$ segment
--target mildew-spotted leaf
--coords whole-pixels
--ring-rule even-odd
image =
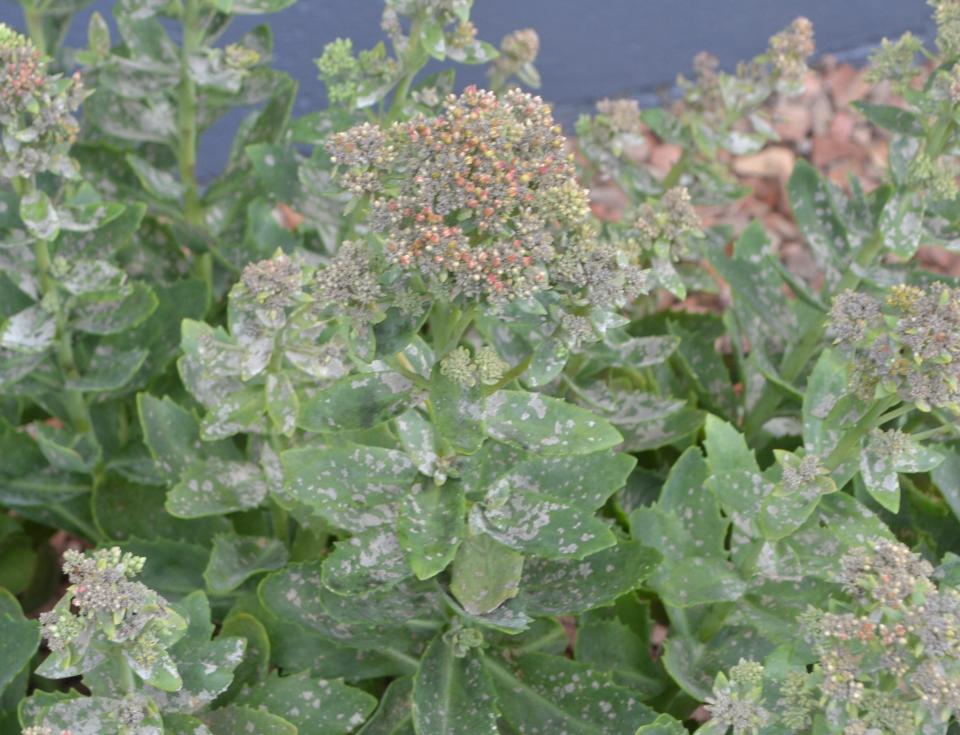
[[[593,453],[563,456],[532,456],[517,463],[494,482],[490,491],[494,494],[508,494],[510,489],[515,488],[543,493],[589,510],[602,506],[611,495],[623,486],[636,464],[636,459],[626,454],[605,450]]]
[[[17,352],[34,354],[43,352],[53,345],[56,334],[56,324],[54,315],[47,310],[42,304],[35,304],[11,316],[4,322],[0,323],[0,347]]]
[[[183,686],[175,691],[166,692],[150,689],[150,695],[166,712],[197,713],[228,688],[233,679],[233,672],[243,661],[245,650],[245,638],[226,636],[211,640],[214,630],[209,602],[203,591],[197,591],[182,599],[177,608],[189,622],[186,634],[169,650],[183,681]]]
[[[197,457],[197,444],[199,440],[199,428],[196,419],[187,411],[167,397],[160,399],[146,393],[142,393],[137,396],[138,412],[145,442],[156,463],[157,468],[164,477],[170,480],[176,480]]]
[[[36,651],[40,641],[40,629],[36,622],[25,618],[15,597],[0,587],[0,662],[0,693],[19,675],[21,671],[30,661]]]
[[[265,609],[269,611],[280,621],[298,626],[298,630],[305,629],[342,645],[360,648],[370,648],[394,645],[399,635],[405,642],[410,637],[402,626],[405,618],[413,613],[404,605],[394,605],[394,613],[389,619],[389,624],[374,624],[353,618],[348,621],[339,619],[333,615],[324,603],[325,594],[322,579],[322,561],[289,564],[282,570],[270,574],[259,584],[258,595]],[[385,609],[381,598],[379,610]],[[396,592],[396,586],[388,591]]]
[[[243,536],[219,534],[214,537],[210,560],[204,572],[204,578],[210,591],[215,594],[225,594],[237,588],[253,575],[282,568],[288,557],[286,548],[280,540],[263,537]]]
[[[409,493],[418,472],[407,455],[400,451],[370,446],[347,445],[335,447],[316,448],[308,447],[290,450],[282,454],[285,493],[292,499],[314,510],[333,526],[357,533],[394,523],[397,515],[397,503]]]
[[[302,403],[298,425],[309,431],[323,433],[370,428],[391,419],[408,407],[412,383],[396,372],[378,372],[348,376],[323,389]]]
[[[400,677],[391,682],[380,699],[380,703],[376,711],[360,731],[356,735],[415,735],[412,709],[413,677]]]
[[[451,563],[463,538],[465,525],[466,501],[462,486],[456,482],[449,482],[444,485],[429,484],[425,489],[412,491],[401,501],[397,530],[399,542],[415,575],[421,579],[427,579],[439,573]]]
[[[480,615],[493,611],[505,601],[518,594],[524,559],[522,555],[498,542],[489,536],[481,533],[468,535],[460,547],[452,567],[451,592],[469,614]]]
[[[918,473],[931,471],[941,464],[945,456],[933,448],[924,446],[896,430],[888,432],[875,432],[870,435],[860,453],[859,467],[866,490],[877,502],[892,513],[898,513],[900,506],[900,473]]]
[[[728,670],[742,659],[762,661],[775,647],[750,627],[727,625],[715,636],[705,643],[684,635],[670,635],[667,640],[662,660],[669,674],[682,690],[699,701],[703,701],[711,695],[715,677],[718,672]]]
[[[612,447],[622,442],[622,437],[610,423],[586,410],[557,399],[537,393],[530,393],[503,389],[488,398],[484,416],[487,434],[493,438],[514,443],[530,451],[550,455],[587,454]]]
[[[680,721],[666,714],[661,714],[652,723],[642,726],[636,731],[635,735],[688,735],[689,732]]]
[[[578,560],[551,560],[529,557],[525,560],[517,602],[526,613],[535,616],[563,615],[583,612],[599,606],[611,604],[619,597],[640,585],[656,567],[662,557],[658,552],[637,542],[627,541]]]
[[[238,733],[255,733],[259,735],[298,735],[298,729],[294,724],[282,718],[265,711],[236,706],[229,706],[219,709],[213,710],[201,716],[202,721],[214,735],[238,735]]]
[[[416,732],[434,735],[498,735],[500,731],[497,726],[496,692],[476,650],[469,650],[464,654],[454,649],[454,644],[442,635],[433,640],[423,655],[413,683],[413,716]]]
[[[479,386],[472,388],[465,388],[443,374],[438,364],[432,372],[429,390],[430,401],[433,408],[433,421],[435,429],[456,450],[465,454],[471,454],[477,451],[484,442],[485,434],[483,422],[485,406],[485,399]]]
[[[100,335],[111,335],[120,333],[139,325],[152,315],[159,305],[157,297],[151,288],[141,283],[134,283],[128,293],[119,290],[115,298],[106,300],[98,294],[79,297],[71,316],[71,326],[80,331]]]
[[[550,558],[580,558],[616,544],[615,537],[606,523],[591,514],[585,513],[583,508],[544,494],[511,488],[507,497],[497,496],[494,503],[489,503],[485,506],[476,505],[471,510],[470,523],[473,528],[481,530],[506,546],[525,553]]]
[[[432,478],[436,470],[438,456],[436,449],[436,433],[434,427],[423,414],[415,409],[409,409],[396,418],[397,431],[400,442],[420,473]]]
[[[256,507],[267,495],[267,485],[263,470],[255,464],[221,459],[217,457],[210,457],[196,461],[185,470],[180,481],[169,491],[165,508],[173,515],[182,518],[196,518],[234,512]]]
[[[333,591],[343,595],[358,594],[401,581],[411,575],[411,566],[407,563],[395,532],[388,528],[375,528],[338,542],[324,561],[322,577],[324,585]]]
[[[377,701],[373,696],[359,689],[345,685],[342,681],[313,678],[308,671],[281,677],[275,672],[264,681],[244,691],[236,700],[236,704],[259,710],[265,710],[286,720],[295,725],[300,733],[310,733],[314,735],[346,735],[360,726],[374,709]]]
[[[276,430],[289,437],[294,433],[299,412],[299,401],[291,379],[284,373],[272,373],[267,376],[265,387],[266,393],[265,397],[267,414]]]
[[[491,656],[485,658],[486,668],[494,682],[498,697],[498,706],[504,718],[520,733],[569,733],[579,735],[622,735],[654,720],[657,713],[639,701],[636,692],[614,684],[610,674],[562,657],[530,652],[508,662]]]
[[[131,735],[164,735],[163,721],[155,703],[146,698],[117,698],[98,696],[66,698],[50,703],[29,719],[34,726],[46,728],[53,732],[74,735],[99,735],[112,732],[127,732]],[[131,710],[136,711],[137,724],[130,726]]]

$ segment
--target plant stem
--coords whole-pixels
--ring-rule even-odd
[[[34,254],[41,290],[49,308],[53,309],[56,323],[57,359],[63,378],[79,378],[72,346],[72,336],[70,331],[66,313],[60,299],[56,284],[50,274],[51,262],[48,243],[44,240],[37,240],[34,244]],[[80,391],[67,389],[62,393],[64,406],[74,430],[82,434],[92,432],[92,422],[87,405]]]
[[[191,225],[201,225],[203,221],[196,170],[198,132],[197,127],[197,98],[196,85],[190,72],[190,61],[200,48],[202,41],[202,31],[199,26],[199,0],[185,0],[182,25],[183,31],[180,65],[180,82],[178,94],[178,136],[179,144],[177,152],[178,163],[181,181],[185,188],[184,199],[184,212],[187,223]]]
[[[899,397],[888,397],[877,401],[841,439],[828,456],[824,463],[825,468],[832,471],[840,467],[849,459],[850,455],[858,451],[861,439],[874,428],[880,425],[880,420],[883,414],[899,402]]]
[[[24,17],[29,37],[34,46],[42,55],[46,56],[48,52],[45,29],[44,16],[41,10],[35,7],[28,7],[24,6]]]

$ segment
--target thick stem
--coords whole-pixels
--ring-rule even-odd
[[[48,47],[45,29],[45,20],[43,12],[37,8],[24,6],[24,13],[25,22],[29,37],[35,48],[45,57],[48,53]]]
[[[57,286],[50,273],[51,265],[48,243],[42,239],[34,243],[34,255],[38,277],[43,295],[49,307],[54,310],[56,327],[57,361],[63,378],[74,378],[79,377],[72,346],[72,335],[69,328],[67,314],[59,297]],[[87,433],[92,431],[92,422],[88,407],[81,392],[76,390],[68,389],[62,392],[62,399],[73,429],[79,433]]]
[[[842,438],[828,456],[824,463],[825,468],[832,471],[840,467],[855,453],[859,450],[860,441],[872,430],[881,424],[881,419],[885,412],[890,409],[900,401],[896,396],[878,400]]]
[[[181,51],[180,80],[178,95],[178,138],[179,142],[177,154],[181,182],[185,188],[184,199],[184,212],[187,223],[191,225],[200,225],[203,221],[196,171],[198,130],[197,125],[197,89],[189,68],[191,58],[199,51],[202,41],[202,31],[199,25],[199,0],[185,0],[183,15],[183,38]]]

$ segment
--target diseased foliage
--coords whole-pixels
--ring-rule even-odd
[[[697,208],[743,197],[726,162],[775,138],[767,102],[802,86],[814,36],[802,17],[771,39],[767,51],[728,74],[704,54],[674,108],[641,110],[632,100],[603,100],[567,140],[544,100],[513,85],[537,86],[538,36],[529,28],[506,35],[498,53],[470,22],[471,0],[385,0],[382,43],[360,51],[344,38],[317,52],[330,107],[294,118],[295,82],[269,66],[273,35],[260,25],[231,45],[219,40],[233,16],[281,11],[294,0],[117,0],[114,29],[94,14],[84,50],[58,48],[82,0],[22,0],[30,38],[0,27],[0,735],[467,734],[681,735],[689,731],[746,735],[947,735],[960,727],[960,483],[960,284],[915,265],[920,244],[956,249],[960,230],[956,175],[960,4],[936,0],[938,64],[921,85],[914,36],[878,48],[870,74],[898,85],[904,107],[858,106],[870,121],[891,131],[889,178],[876,190],[841,189],[801,162],[787,186],[797,222],[825,277],[817,290],[785,270],[758,222],[739,232],[702,223]],[[202,186],[196,175],[198,137],[233,109],[245,110],[224,170]],[[633,162],[625,151],[647,129],[684,151],[665,177]],[[616,182],[628,201],[623,218],[600,222],[591,211],[589,187],[598,176]],[[715,288],[722,279],[731,298],[722,315],[658,309],[658,304]],[[454,68],[423,74],[430,61],[487,65],[491,90],[454,85]],[[67,543],[60,589],[52,541]]]

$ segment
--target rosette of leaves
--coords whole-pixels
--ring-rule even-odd
[[[376,701],[369,695],[335,680],[318,679],[305,672],[284,676],[242,667],[248,639],[223,632],[214,638],[210,606],[204,593],[197,590],[173,605],[135,579],[146,561],[115,547],[84,554],[67,551],[64,568],[72,584],[54,609],[40,617],[49,654],[35,674],[54,680],[80,676],[87,693],[72,689],[36,692],[20,704],[20,721],[26,732],[88,732],[145,735],[153,733],[204,733],[222,735],[245,731],[294,735],[300,731],[347,735],[370,714]]]
[[[779,647],[766,658],[764,664],[742,659],[728,674],[718,674],[707,707],[713,718],[697,732],[742,735],[766,733],[888,733],[907,732],[946,733],[960,713],[960,650],[957,646],[957,630],[960,625],[960,593],[951,583],[935,583],[933,566],[901,544],[878,538],[868,547],[855,548],[843,557],[840,580],[846,593],[827,609],[808,608],[797,621],[804,645]]]

